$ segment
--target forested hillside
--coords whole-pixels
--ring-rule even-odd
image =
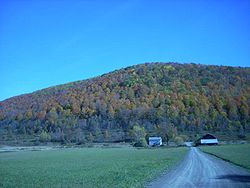
[[[165,63],[147,63],[119,70],[88,80],[74,82],[49,88],[32,93],[11,98],[0,102],[0,140],[22,139],[27,137],[36,138],[41,141],[70,142],[82,143],[86,142],[121,141],[133,140],[135,128],[144,128],[148,135],[161,135],[167,140],[175,135],[187,133],[199,133],[204,131],[215,132],[223,132],[227,134],[235,133],[244,138],[245,134],[250,132],[250,68],[245,68],[222,66],[211,66],[191,64]]]

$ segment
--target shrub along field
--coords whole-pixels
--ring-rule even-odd
[[[234,145],[226,145],[216,146],[200,147],[201,150],[208,153],[215,155],[225,160],[227,160],[235,164],[246,168],[250,171],[250,144],[236,144]]]
[[[151,149],[117,148],[82,148],[80,149],[66,149],[43,151],[27,151],[0,153],[0,187],[77,187],[142,187],[146,182],[151,180],[166,169],[168,169],[182,159],[188,150],[187,148]]]

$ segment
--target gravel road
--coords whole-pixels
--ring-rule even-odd
[[[176,168],[165,174],[158,179],[151,183],[146,187],[151,188],[161,188],[165,187],[174,188],[180,188],[184,187],[186,188],[190,187],[209,188],[241,188],[250,187],[250,174],[244,169],[240,167],[231,164],[220,159],[205,153],[194,147],[191,147],[190,151],[185,158]]]

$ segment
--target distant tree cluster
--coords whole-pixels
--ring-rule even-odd
[[[161,135],[166,142],[173,139],[181,140],[177,137],[184,132],[193,132],[198,133],[202,131],[236,133],[243,138],[246,132],[250,132],[250,68],[246,68],[222,66],[210,66],[191,64],[163,63],[147,63],[119,70],[91,79],[53,87],[32,93],[11,98],[0,102],[0,140],[10,139],[14,137],[18,138],[28,136],[37,138],[42,142],[52,141],[57,142],[72,142],[76,143],[97,142],[141,141],[134,137],[136,131],[143,129],[146,135]]]

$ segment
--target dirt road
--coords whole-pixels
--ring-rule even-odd
[[[151,183],[147,188],[161,188],[165,187],[174,188],[180,188],[184,187],[186,188],[190,187],[209,188],[241,188],[250,187],[250,173],[243,169],[237,166],[231,164],[215,157],[202,152],[198,149],[192,146],[188,154],[185,158],[177,168],[164,175],[157,180]]]

